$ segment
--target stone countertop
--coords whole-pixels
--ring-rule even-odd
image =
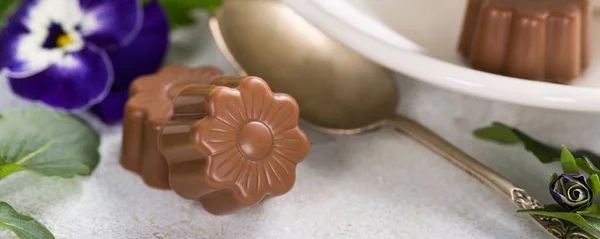
[[[95,123],[96,127],[102,131],[101,161],[93,176],[72,179],[46,178],[27,173],[19,173],[0,181],[0,201],[6,201],[22,213],[30,215],[43,223],[59,238],[321,238],[501,238],[550,238],[524,215],[517,215],[511,204],[476,180],[409,138],[392,130],[387,129],[355,136],[331,136],[318,133],[306,128],[312,143],[311,151],[307,159],[299,165],[296,185],[291,192],[250,209],[226,216],[213,216],[205,212],[197,203],[179,198],[172,192],[152,189],[145,186],[139,177],[121,168],[118,162],[121,134],[119,127],[108,127]],[[560,170],[559,165],[543,165],[519,146],[507,147],[477,140],[470,134],[473,129],[499,121],[515,126],[536,137],[553,144],[564,144],[572,148],[581,147],[599,151],[600,116],[531,108],[480,99],[447,91],[398,75],[397,81],[401,91],[401,101],[397,112],[417,120],[543,201],[550,202],[547,187],[549,173]],[[195,66],[206,64],[220,65],[230,73],[234,72],[216,48],[206,25],[182,30],[173,36],[174,43],[169,61]],[[0,90],[0,109],[11,107],[28,107],[32,105],[12,95],[3,78]],[[11,238],[10,233],[0,232],[0,238]],[[191,42],[185,40],[197,38]]]

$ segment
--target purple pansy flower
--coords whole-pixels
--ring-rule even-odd
[[[585,180],[585,176],[578,174],[562,174],[553,180],[550,184],[550,193],[554,200],[561,206],[568,211],[574,211],[584,209],[590,206],[593,202],[593,196],[592,191]]]
[[[10,18],[0,35],[0,68],[7,70],[12,91],[24,98],[41,102],[52,107],[70,111],[89,110],[108,123],[115,123],[121,120],[129,86],[136,77],[154,72],[159,68],[163,61],[168,43],[168,23],[162,7],[154,0],[144,6],[137,0],[22,0],[21,5]]]

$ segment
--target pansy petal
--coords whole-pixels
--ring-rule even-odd
[[[39,3],[27,18],[27,22],[26,25],[33,31],[43,30],[48,28],[52,23],[57,24],[62,26],[64,30],[75,30],[81,22],[83,18],[83,13],[80,4],[80,0],[28,0],[26,1]]]
[[[124,114],[124,110],[125,104],[128,98],[128,91],[111,91],[101,102],[93,106],[90,110],[90,112],[99,117],[104,123],[109,124],[115,124],[121,122],[123,118]]]
[[[565,203],[565,201],[563,199],[562,195],[558,192],[554,190],[550,190],[551,195],[555,201],[561,205]]]
[[[144,6],[144,19],[142,29],[133,41],[123,48],[107,51],[113,65],[115,73],[115,87],[122,89],[126,89],[131,83],[135,79],[140,76],[153,73],[157,71],[164,61],[168,46],[169,28],[166,16],[158,1],[153,1]]]
[[[83,12],[83,19],[81,23],[80,29],[86,41],[92,42],[101,48],[107,48],[111,47],[124,46],[130,43],[139,32],[142,26],[143,14],[142,7],[140,1],[136,0],[80,0],[80,5]]]
[[[585,178],[585,176],[581,175],[574,175],[576,176],[572,176],[572,180],[573,179],[585,185],[587,185]]]
[[[18,51],[27,48],[33,48],[27,46],[27,43],[34,43],[35,40],[26,24],[28,20],[30,13],[39,5],[39,1],[23,1],[13,14],[8,20],[4,28],[0,33],[0,69],[5,68],[9,71],[9,77],[18,77],[22,75],[30,75],[38,73],[48,67],[51,63],[47,59],[39,58],[35,61],[26,56],[23,52]],[[42,34],[37,40],[42,41],[44,37]]]
[[[45,70],[30,77],[18,79],[14,78],[9,78],[12,89],[15,93],[25,98],[32,100],[40,101],[52,107],[73,111],[84,109],[99,102],[105,97],[109,90],[113,80],[113,75],[112,68],[106,53],[93,46],[89,45],[80,51],[70,54],[66,54],[54,64]]]

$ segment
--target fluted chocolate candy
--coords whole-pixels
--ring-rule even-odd
[[[590,42],[591,4],[586,0],[469,0],[465,16],[458,50],[470,63],[473,68],[492,73],[527,79],[559,83],[567,83],[577,78],[590,65]]]
[[[172,117],[173,111],[187,112],[193,116],[194,112],[190,112],[190,108],[203,112],[202,106],[199,102],[181,101],[176,106],[174,100],[182,89],[191,85],[207,85],[216,77],[224,74],[219,69],[212,67],[189,68],[175,65],[166,67],[156,74],[139,78],[132,83],[129,99],[126,104],[121,161],[122,166],[129,170],[138,173],[149,186],[164,189],[169,189],[167,164],[158,148],[158,135],[162,126]]]
[[[221,81],[238,82],[239,86],[235,89],[227,87],[203,86],[188,87],[176,98],[194,102],[204,102],[204,106],[195,111],[204,111],[206,117],[198,119],[192,119],[186,116],[188,112],[175,109],[172,120],[164,126],[159,138],[160,148],[169,166],[169,179],[171,188],[180,196],[188,199],[199,200],[207,211],[214,214],[223,214],[255,205],[268,197],[281,195],[289,191],[294,185],[296,176],[295,171],[296,165],[304,159],[309,149],[309,142],[306,136],[298,126],[299,108],[292,96],[281,94],[274,94],[263,80],[255,77],[221,77]]]

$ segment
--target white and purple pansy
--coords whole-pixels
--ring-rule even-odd
[[[158,1],[151,1],[144,5],[139,0],[22,0],[21,5],[10,18],[0,34],[0,68],[6,70],[12,91],[23,98],[41,102],[51,107],[75,112],[87,110],[95,114],[107,123],[115,123],[121,121],[129,85],[138,76],[155,72],[163,62],[167,50],[169,29],[167,19]]]

